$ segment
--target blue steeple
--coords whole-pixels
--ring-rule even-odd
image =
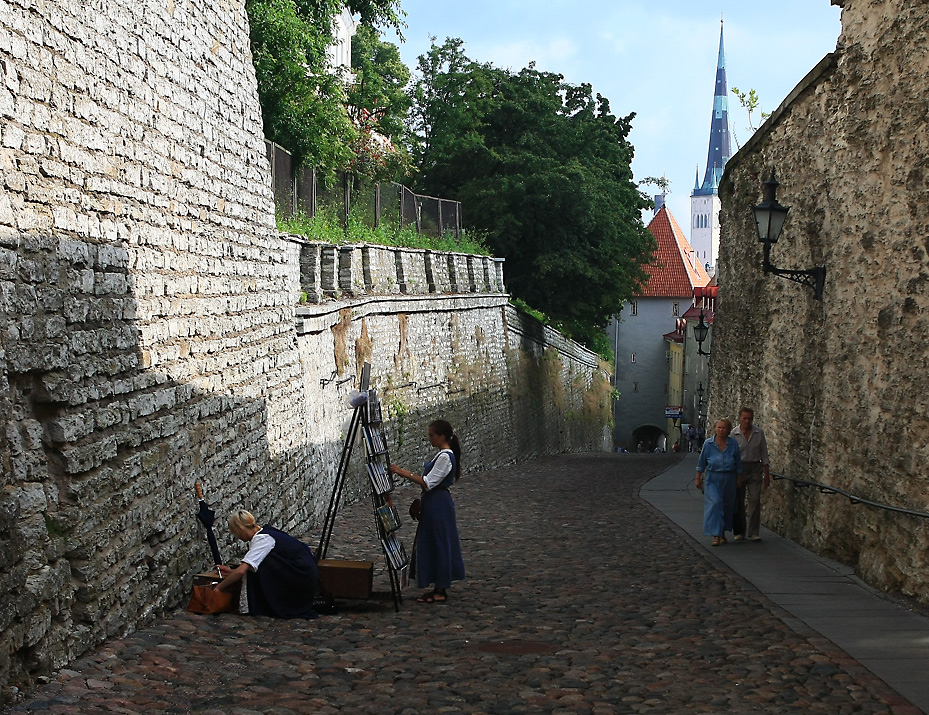
[[[721,22],[718,59],[715,87],[713,112],[711,124],[706,170],[702,185],[699,189],[695,189],[693,195],[697,196],[716,195],[725,165],[731,155],[728,116],[728,95],[723,37],[723,27]]]

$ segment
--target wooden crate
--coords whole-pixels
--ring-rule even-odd
[[[365,599],[370,598],[373,586],[373,561],[352,561],[329,559],[323,559],[318,562],[319,578],[322,591],[336,598],[344,598]]]

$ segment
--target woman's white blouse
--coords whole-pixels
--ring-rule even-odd
[[[274,547],[276,543],[273,537],[260,531],[251,539],[249,550],[242,560],[247,563],[257,572],[260,564],[268,554]]]
[[[431,470],[423,477],[428,490],[432,490],[445,479],[452,470],[452,464],[450,455],[452,454],[451,450],[441,450],[438,454]]]

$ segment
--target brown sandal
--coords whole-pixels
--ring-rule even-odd
[[[428,604],[441,604],[447,602],[447,594],[444,592],[440,592],[435,589],[432,593],[425,594],[417,599],[417,602]]]

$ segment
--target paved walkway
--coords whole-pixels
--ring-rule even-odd
[[[819,561],[765,533],[764,542],[710,549],[701,534],[696,541],[687,533],[702,511],[699,495],[686,491],[693,460],[675,455],[592,454],[540,459],[486,474],[469,475],[454,489],[469,579],[452,587],[448,604],[417,605],[411,588],[398,615],[389,601],[344,602],[338,614],[307,622],[231,616],[203,617],[176,610],[129,637],[109,643],[56,674],[11,712],[106,713],[415,713],[889,713],[911,715],[921,711],[863,664],[865,657],[844,651],[807,625],[812,620],[787,613],[784,573],[808,574]],[[331,557],[358,558],[374,556],[372,517],[364,503],[345,510],[338,520],[330,552]],[[847,574],[832,572],[835,581],[849,581],[848,589],[830,582],[794,594],[801,603],[814,591],[860,589]],[[870,604],[843,617],[856,625],[871,615]],[[744,567],[765,586],[763,593],[735,571]],[[663,472],[662,478],[644,488],[642,495],[672,516],[671,521],[639,495],[644,483]],[[405,504],[414,494],[407,488],[396,499]],[[384,573],[376,571],[376,586],[387,587]],[[880,630],[880,638],[896,637],[897,631]]]
[[[831,641],[924,711],[929,711],[929,619],[876,591],[856,577],[850,567],[813,554],[766,529],[762,529],[762,542],[731,542],[723,547],[710,549],[714,555],[788,613],[787,623],[801,622]],[[702,495],[694,486],[696,455],[689,455],[682,463],[650,481],[641,488],[641,495],[705,547],[711,540],[702,533]]]

